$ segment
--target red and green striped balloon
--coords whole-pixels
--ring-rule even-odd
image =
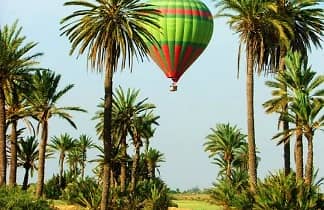
[[[209,10],[205,4],[198,0],[151,0],[148,2],[161,11],[161,15],[158,19],[158,22],[161,28],[159,30],[155,29],[150,29],[154,37],[155,37],[159,44],[155,44],[149,43],[150,56],[164,72],[167,77],[172,79],[176,83],[186,70],[201,54],[208,44],[211,38],[213,30],[213,18]]]

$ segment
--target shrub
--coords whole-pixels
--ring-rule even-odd
[[[68,201],[72,203],[77,203],[84,207],[88,209],[98,209],[100,203],[101,197],[101,189],[95,179],[88,177],[87,177],[83,180],[81,179],[71,183],[69,183],[63,191],[62,196],[63,199]]]
[[[53,199],[59,199],[59,198],[61,195],[62,194],[60,185],[59,184],[59,176],[57,175],[53,175],[52,178],[47,181],[44,186],[44,193],[46,197],[46,198]]]
[[[269,177],[265,178],[263,182],[259,182],[258,189],[257,193],[255,197],[255,209],[258,210],[268,209],[287,210],[293,209],[296,210],[317,210],[324,209],[324,203],[322,197],[323,196],[320,192],[320,186],[322,182],[321,178],[317,183],[313,183],[309,186],[302,182],[296,182],[295,174],[292,173],[286,177],[283,172],[279,172],[276,174],[271,174]],[[315,181],[316,173],[314,179]]]
[[[46,210],[50,210],[52,209],[47,201],[41,199],[37,200],[32,197],[31,194],[18,188],[19,187],[11,188],[1,187],[0,190],[0,209],[7,210],[40,210],[38,209]]]
[[[211,196],[218,205],[222,205],[226,209],[230,209],[234,208],[240,210],[245,210],[252,209],[253,205],[253,195],[249,192],[247,172],[240,170],[234,170],[231,179],[229,179],[226,177],[221,177],[216,184],[214,182],[214,188],[210,189]]]
[[[155,179],[146,180],[139,182],[135,193],[136,196],[134,200],[137,201],[137,205],[133,207],[135,207],[135,209],[141,208],[149,210],[161,210],[168,209],[168,207],[172,205],[171,198],[169,195],[169,190],[166,185],[162,180],[158,178],[153,178]]]

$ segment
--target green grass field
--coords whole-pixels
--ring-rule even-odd
[[[179,209],[180,208],[194,210],[222,210],[223,208],[213,204],[211,204],[212,200],[208,194],[197,194],[187,193],[183,193],[181,194],[174,194],[171,196],[175,199],[172,201],[177,204]]]
[[[193,210],[222,210],[222,208],[218,206],[210,204],[204,201],[186,200],[175,200],[174,202],[178,204],[178,208],[183,208]]]

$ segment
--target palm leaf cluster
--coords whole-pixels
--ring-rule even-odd
[[[114,141],[113,145],[112,168],[113,180],[112,186],[120,185],[121,192],[125,192],[128,185],[130,191],[134,191],[139,177],[139,169],[147,171],[146,177],[155,177],[155,169],[158,167],[157,162],[163,161],[163,154],[158,151],[151,148],[146,150],[143,157],[140,154],[140,148],[144,145],[144,141],[145,138],[146,148],[149,148],[149,139],[153,137],[154,133],[154,126],[158,125],[157,120],[160,118],[154,114],[155,105],[147,102],[148,98],[145,98],[139,101],[139,90],[129,89],[125,92],[120,86],[115,91],[113,95],[112,120],[112,138]],[[103,103],[98,104],[99,109],[93,119],[97,121],[96,129],[97,129],[98,136],[102,138],[103,126]],[[131,142],[134,146],[134,154],[132,159],[130,156],[128,142]],[[99,167],[102,167],[102,155],[100,155],[96,161],[99,162]],[[102,173],[102,168],[97,168],[97,172]],[[144,169],[140,165],[146,162]],[[103,148],[98,147],[99,151],[103,152]],[[130,178],[127,174],[131,174]]]
[[[321,47],[324,26],[323,9],[319,0],[303,0],[301,1],[293,0],[223,0],[217,3],[216,6],[219,10],[216,17],[224,17],[228,18],[228,24],[234,32],[238,33],[240,39],[239,58],[241,53],[241,45],[245,45],[246,63],[246,89],[247,111],[247,131],[249,158],[248,167],[250,188],[252,192],[256,192],[257,174],[254,117],[254,71],[276,72],[285,70],[285,57],[290,49],[300,51],[303,56],[307,56],[307,50],[310,50],[311,46]],[[289,144],[285,143],[285,172],[289,173],[290,164],[289,161]],[[284,130],[288,130],[287,123],[284,123]],[[284,109],[287,107],[280,107]]]
[[[31,174],[37,167],[38,173],[37,197],[41,197],[43,191],[45,167],[46,149],[48,134],[48,123],[50,118],[57,116],[67,121],[74,127],[76,126],[69,111],[86,111],[76,106],[66,107],[62,107],[58,106],[58,102],[74,85],[69,85],[60,90],[59,87],[61,76],[52,71],[38,67],[38,62],[36,59],[43,54],[32,52],[38,43],[30,42],[26,42],[26,37],[21,34],[22,28],[18,26],[17,20],[12,26],[5,25],[0,31],[0,111],[0,150],[5,149],[1,152],[0,163],[0,186],[6,183],[7,160],[10,156],[10,162],[9,185],[16,185],[17,166],[23,166],[26,171],[23,183],[23,189],[27,189],[29,170]],[[33,136],[24,138],[18,137],[21,133],[17,130],[20,127],[19,122],[23,119],[27,128],[31,131]],[[6,143],[6,134],[10,132],[10,154],[5,153]],[[33,126],[35,121],[38,126]],[[40,139],[39,144],[36,138]],[[37,127],[36,133],[34,127]]]
[[[213,159],[215,164],[219,166],[220,169],[219,174],[221,177],[225,177],[230,180],[233,179],[232,173],[233,174],[235,170],[247,171],[247,163],[246,152],[247,148],[246,135],[241,133],[241,132],[236,126],[232,126],[229,124],[217,124],[215,129],[211,128],[212,133],[206,137],[207,141],[204,143],[205,151],[209,153],[209,157]]]
[[[313,148],[313,138],[315,131],[319,130],[323,125],[324,116],[322,112],[324,99],[324,91],[323,87],[324,79],[324,75],[318,75],[308,66],[307,59],[303,58],[301,54],[296,52],[294,53],[290,52],[286,59],[286,71],[279,73],[273,81],[268,81],[266,84],[273,89],[272,94],[273,98],[265,102],[264,105],[268,112],[276,112],[280,113],[281,121],[288,121],[292,126],[291,128],[278,133],[274,138],[279,138],[279,143],[288,142],[291,136],[295,135],[296,137],[295,155],[297,156],[296,165],[297,178],[302,179],[303,175],[302,144],[302,137],[304,136],[308,141],[308,158],[306,166],[306,182],[311,183],[313,163]],[[285,106],[287,107],[288,112],[283,112],[285,111],[281,108]]]
[[[104,127],[103,131],[104,159],[104,175],[101,206],[101,209],[107,209],[110,202],[109,196],[110,188],[109,182],[110,176],[113,143],[111,138],[112,106],[113,74],[120,65],[121,69],[125,69],[126,63],[132,69],[133,58],[142,59],[147,56],[148,50],[145,41],[154,42],[155,38],[150,33],[147,26],[152,26],[154,29],[159,27],[155,20],[154,14],[158,15],[159,12],[152,7],[152,5],[136,0],[122,0],[118,1],[114,0],[96,0],[94,1],[69,1],[64,4],[66,6],[74,6],[79,8],[67,16],[62,21],[62,35],[66,35],[71,43],[71,55],[74,51],[79,55],[87,51],[87,57],[88,63],[94,69],[105,74],[104,91]]]

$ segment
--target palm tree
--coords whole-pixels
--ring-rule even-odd
[[[160,125],[156,122],[159,118],[160,117],[154,115],[152,110],[149,110],[151,111],[145,113],[141,116],[136,117],[131,127],[130,134],[132,138],[134,147],[135,147],[135,153],[133,157],[131,176],[131,185],[130,189],[132,193],[134,193],[136,185],[137,179],[138,168],[140,157],[140,149],[143,145],[142,138],[146,139],[150,137],[153,125]]]
[[[24,87],[23,89],[20,85],[13,84],[10,90],[6,89],[5,91],[6,103],[6,130],[11,124],[10,139],[10,162],[9,181],[9,185],[12,186],[16,185],[17,165],[17,145],[18,131],[17,129],[19,120],[23,119],[25,123],[28,128],[32,129],[33,127],[28,117],[30,116],[25,98],[22,97],[22,92],[27,90],[28,88]]]
[[[217,124],[215,129],[211,128],[212,133],[206,137],[207,141],[204,143],[205,151],[209,151],[209,157],[214,157],[219,154],[225,162],[226,166],[225,165],[226,176],[230,181],[232,173],[232,166],[235,159],[235,155],[236,151],[240,150],[242,146],[246,143],[246,135],[242,134],[240,130],[236,126],[232,126],[228,123],[229,124]]]
[[[152,8],[149,4],[140,2],[139,0],[96,0],[95,3],[83,1],[68,1],[63,5],[82,7],[62,20],[65,25],[61,28],[72,44],[71,54],[79,47],[78,54],[82,54],[88,48],[87,56],[92,68],[100,72],[105,71],[104,92],[104,125],[103,140],[105,157],[103,189],[102,194],[101,209],[104,210],[108,208],[109,194],[109,188],[111,153],[112,143],[110,129],[111,131],[112,93],[113,87],[112,83],[113,79],[113,73],[117,70],[119,62],[123,70],[127,63],[132,66],[132,61],[134,56],[141,59],[147,55],[148,51],[145,40],[152,42],[156,41],[147,29],[147,26],[158,27],[152,14],[158,14],[158,11]]]
[[[303,133],[307,139],[308,144],[307,145],[307,159],[305,171],[305,183],[309,185],[312,183],[313,173],[313,139],[315,132],[324,126],[324,116],[321,112],[324,106],[323,102],[324,98],[324,89],[320,90],[322,95],[321,99],[317,98],[312,98],[314,97],[303,92],[297,92],[295,97],[292,102],[290,109],[294,114],[295,118],[292,118],[295,120],[297,116],[303,128]],[[318,77],[310,86],[314,87],[319,85],[324,82],[324,77]]]
[[[85,134],[81,134],[83,135],[80,135],[76,142],[77,148],[80,150],[82,158],[81,171],[81,175],[82,179],[84,179],[85,163],[86,165],[87,157],[87,150],[92,148],[94,147],[94,143],[92,141],[91,137],[90,137]]]
[[[283,126],[283,131],[286,132],[289,130],[289,121],[285,120],[284,116],[287,115],[288,107],[288,102],[287,87],[284,81],[283,75],[284,75],[283,71],[279,71],[275,78],[275,81],[266,81],[266,83],[265,83],[268,87],[273,88],[272,93],[272,98],[266,101],[263,105],[267,114],[274,113],[274,112],[280,114],[278,122],[278,128],[279,128],[282,122]],[[286,176],[290,173],[290,141],[288,137],[284,139],[282,139],[279,143],[284,143],[284,170]]]
[[[52,137],[51,142],[48,146],[49,146],[49,148],[55,151],[59,152],[59,184],[62,188],[62,180],[64,168],[64,160],[67,152],[71,151],[72,149],[76,147],[76,142],[69,134],[65,133],[58,136],[56,136]]]
[[[147,163],[148,171],[149,178],[155,178],[155,170],[159,167],[158,163],[163,162],[165,162],[164,154],[159,151],[159,150],[151,148],[149,148],[147,152],[145,154],[145,159]]]
[[[241,43],[245,45],[247,66],[246,67],[246,88],[247,110],[248,148],[249,146],[249,160],[248,167],[250,188],[251,192],[255,192],[257,177],[256,151],[255,140],[254,117],[254,70],[261,71],[265,69],[269,64],[268,62],[273,56],[272,46],[268,43],[269,36],[273,35],[273,31],[276,31],[283,43],[288,43],[287,35],[283,32],[290,31],[285,21],[277,18],[277,16],[273,15],[272,7],[268,7],[269,3],[268,1],[258,0],[222,0],[217,5],[220,9],[218,16],[228,17],[229,19],[228,23],[233,30],[239,34]],[[232,12],[223,12],[228,10]]]
[[[127,152],[127,145],[126,138],[133,128],[136,121],[141,114],[147,111],[155,108],[155,105],[146,102],[148,98],[138,101],[139,90],[130,89],[129,88],[125,94],[120,86],[116,90],[113,96],[113,104],[112,110],[113,124],[112,126],[117,129],[115,131],[120,137],[120,143],[122,159],[121,166],[121,173],[120,177],[121,183],[121,191],[124,192],[126,184],[126,174]]]
[[[83,162],[82,158],[82,154],[80,149],[76,147],[73,147],[72,149],[68,151],[67,156],[67,162],[69,166],[69,170],[70,172],[73,176],[76,179],[80,172],[80,165],[82,168],[82,162]]]
[[[25,170],[25,173],[22,188],[23,190],[27,190],[28,185],[29,171],[32,177],[33,176],[33,172],[36,168],[36,162],[38,159],[38,148],[37,150],[38,145],[38,141],[37,141],[35,136],[30,136],[25,139],[21,139],[18,141],[17,152],[18,162],[18,166],[22,166]]]
[[[315,0],[275,0],[275,2],[278,7],[278,11],[279,15],[288,20],[292,33],[288,35],[290,35],[290,46],[291,50],[301,52],[303,56],[307,56],[307,50],[311,50],[311,46],[321,47],[321,38],[323,34],[324,27],[323,14],[323,10],[320,6],[321,1]],[[277,49],[279,57],[279,64],[278,68],[279,72],[285,70],[285,58],[287,54],[288,50],[286,46],[279,42]],[[288,138],[284,144],[284,156],[285,174],[287,175],[290,171],[290,143]],[[283,130],[285,131],[289,130],[289,124],[284,120],[280,117],[282,122]],[[279,109],[285,109],[286,113],[288,108],[284,106]],[[287,87],[283,86],[282,88],[283,90]],[[276,36],[275,34],[272,38]]]
[[[73,85],[69,85],[60,90],[58,89],[61,76],[56,74],[49,70],[44,71],[36,71],[32,78],[31,86],[33,87],[33,91],[31,91],[27,94],[25,96],[27,100],[30,105],[30,110],[33,114],[33,118],[35,118],[38,122],[37,128],[41,128],[41,140],[39,146],[38,178],[37,183],[36,195],[39,199],[43,192],[44,181],[45,163],[45,153],[47,144],[48,134],[48,129],[49,119],[54,116],[57,116],[65,120],[75,128],[77,128],[75,124],[72,120],[72,116],[67,112],[72,111],[87,112],[79,107],[70,106],[72,107],[58,107],[57,104],[59,100],[63,96],[73,87]]]
[[[295,52],[288,52],[286,60],[286,70],[276,77],[276,81],[272,83],[283,83],[287,88],[287,97],[289,113],[283,115],[285,120],[295,125],[295,127],[283,132],[279,132],[274,138],[282,137],[282,139],[286,139],[294,134],[296,136],[295,151],[296,173],[296,180],[303,180],[303,144],[302,140],[305,130],[309,130],[312,125],[316,121],[314,121],[318,114],[318,109],[322,109],[313,100],[319,100],[323,95],[322,90],[317,91],[316,89],[323,81],[323,76],[315,77],[316,73],[312,71],[310,67],[308,67],[306,58],[302,57],[301,53]],[[311,147],[308,151],[308,153],[312,151]],[[308,146],[312,147],[309,142]]]
[[[37,45],[37,43],[31,42],[24,44],[26,37],[21,35],[22,28],[17,26],[18,22],[17,21],[11,26],[5,25],[0,31],[0,186],[6,184],[6,168],[7,164],[6,157],[6,122],[5,103],[6,99],[4,91],[6,90],[10,90],[10,86],[14,83],[18,81],[24,81],[28,73],[37,62],[34,59],[41,55],[41,53],[37,53],[30,55],[28,55],[33,48]],[[14,154],[13,161],[16,161]]]

